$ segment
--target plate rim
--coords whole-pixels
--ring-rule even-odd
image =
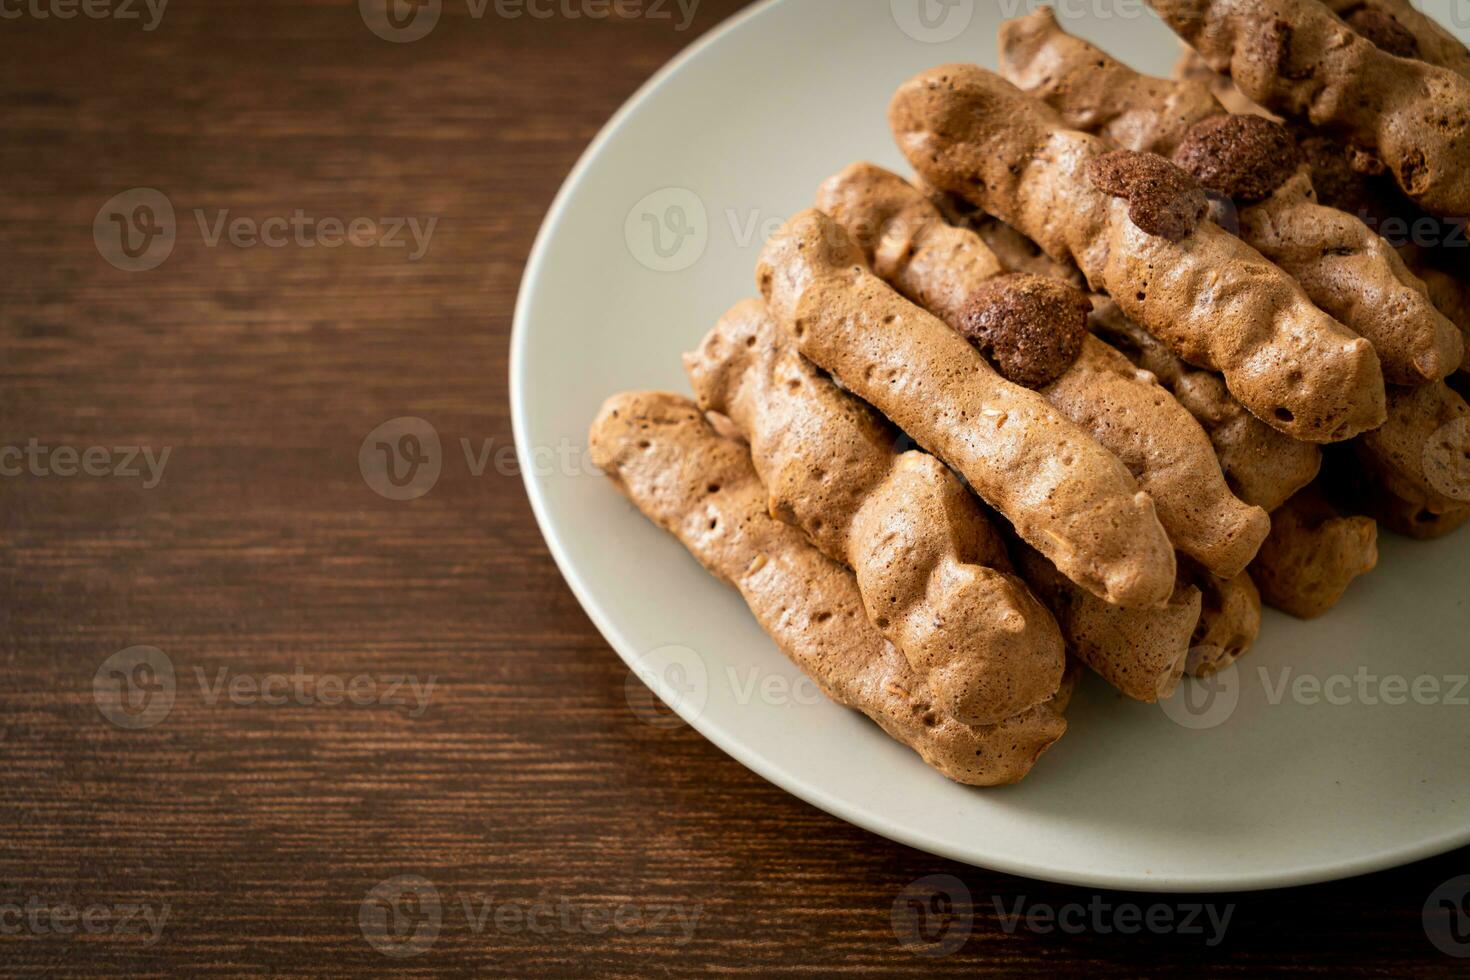
[[[747,747],[737,738],[685,706],[675,691],[655,691],[695,731],[741,765],[791,795],[847,823],[918,851],[970,866],[1062,885],[1141,893],[1235,893],[1290,888],[1343,880],[1430,859],[1470,844],[1470,828],[1357,858],[1273,873],[1259,871],[1188,876],[1090,872],[997,855],[980,859],[890,820],[856,802],[833,796]],[[604,124],[564,179],[536,234],[518,287],[510,340],[508,370],[512,432],[520,473],[538,528],[559,571],[585,613],[618,657],[633,671],[638,666],[631,642],[601,608],[593,589],[570,560],[535,475],[527,429],[525,361],[531,330],[528,306],[544,273],[551,242],[569,212],[571,200],[623,123],[680,72],[710,48],[787,0],[758,0],[712,28],[673,57],[637,89]],[[662,688],[662,677],[655,674],[643,681]]]

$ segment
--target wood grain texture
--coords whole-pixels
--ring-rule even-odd
[[[451,454],[461,438],[510,446],[506,346],[521,267],[552,194],[596,129],[655,68],[742,4],[704,0],[687,32],[667,21],[473,18],[454,0],[429,38],[391,45],[366,30],[353,2],[174,2],[151,33],[134,21],[24,17],[0,21],[0,446],[169,447],[163,480],[29,474],[0,478],[0,827],[0,974],[23,976],[348,975],[367,971],[520,977],[847,976],[1132,976],[1166,971],[1251,977],[1280,972],[1341,976],[1450,975],[1459,964],[1428,944],[1419,916],[1431,889],[1467,869],[1467,852],[1333,886],[1215,900],[1238,904],[1224,943],[1210,949],[1199,936],[1062,934],[1005,928],[996,907],[1093,901],[1092,893],[959,867],[857,831],[761,781],[684,726],[647,724],[637,686],[582,613],[550,561],[513,468],[448,466],[431,494],[404,504],[375,495],[358,471],[358,447],[375,425],[402,415],[430,419]],[[260,220],[273,215],[438,217],[429,251],[417,262],[390,248],[210,247],[192,221],[194,208]],[[200,692],[223,668],[228,675],[407,676],[436,683],[423,714],[388,705],[262,704]],[[174,253],[151,272],[119,272],[93,246],[92,219],[110,196],[140,185],[164,191],[181,217]],[[174,709],[154,726],[129,731],[105,720],[93,695],[94,676],[111,654],[137,644],[162,649],[178,676]],[[974,927],[961,949],[943,957],[918,956],[896,940],[891,911],[904,886],[931,873],[958,875],[974,898]],[[440,934],[421,956],[392,960],[366,941],[359,914],[371,888],[403,874],[427,878],[442,901]],[[6,911],[34,900],[48,907],[169,907],[160,937],[56,934]],[[692,940],[647,918],[665,904],[699,916]],[[636,931],[589,932],[583,919],[619,909]],[[512,919],[540,902],[557,912],[531,933]],[[1188,899],[1111,895],[1099,900],[1177,904]]]

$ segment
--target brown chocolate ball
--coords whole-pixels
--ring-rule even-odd
[[[1061,281],[1041,276],[1020,273],[1000,276],[983,283],[969,298],[960,326],[961,333],[983,352],[1004,378],[1029,388],[1042,388],[1058,378],[1076,361],[1088,330],[1087,316],[1093,306],[1085,294]]]

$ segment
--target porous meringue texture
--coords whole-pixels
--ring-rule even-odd
[[[1154,380],[1101,340],[1087,335],[1087,315],[1093,302],[1061,281],[1028,274],[996,274],[1000,262],[974,231],[948,227],[943,239],[967,261],[946,266],[930,261],[922,247],[897,249],[899,257],[875,264],[892,285],[986,349],[1008,331],[1030,337],[1046,333],[1077,339],[1077,352],[1055,377],[1036,388],[1051,405],[1090,433],[1102,447],[1117,457],[1154,501],[1159,519],[1176,548],[1227,579],[1243,570],[1270,529],[1267,514],[1236,499],[1227,486],[1210,441],[1194,418]],[[910,241],[909,234],[888,233],[887,215],[902,214],[904,230],[944,222],[922,192],[889,172],[868,165],[848,168],[823,184],[817,204],[828,206],[844,227],[878,229],[877,241]],[[1042,365],[1049,374],[1059,361],[1042,343]],[[970,296],[969,304],[960,305],[959,296]],[[1012,351],[1027,346],[1012,342]]]
[[[1416,37],[1391,14],[1380,8],[1363,5],[1343,18],[1354,30],[1384,52],[1403,58],[1419,58],[1421,51]]]
[[[1155,513],[1154,503],[1120,461],[1037,393],[1003,380],[968,342],[945,323],[903,298],[869,270],[863,255],[839,225],[820,211],[810,210],[793,217],[766,243],[756,277],[771,314],[803,354],[961,474],[981,497],[1010,521],[1019,535],[1052,560],[1067,577],[1112,603],[1138,607],[1161,606],[1173,591],[1176,570],[1173,548]]]
[[[1470,79],[1470,52],[1462,41],[1433,18],[1423,12],[1410,0],[1320,0],[1359,33],[1387,52],[1402,57],[1410,57],[1451,70]]]
[[[927,71],[901,86],[890,107],[890,125],[908,159],[933,186],[959,194],[1037,241],[1051,256],[1076,260],[1093,287],[1107,291],[1127,314],[1193,364],[1222,372],[1232,393],[1260,419],[1296,438],[1319,442],[1341,441],[1383,423],[1383,375],[1374,348],[1313,305],[1296,281],[1244,243],[1206,220],[1181,243],[1148,234],[1129,219],[1126,203],[1094,188],[1086,175],[1091,163],[1111,151],[1103,140],[1066,128],[1057,114],[997,76],[973,65],[949,65]]]
[[[1005,21],[999,31],[1000,73],[1015,85],[1061,110],[1069,125],[1102,137],[1123,148],[1170,155],[1193,124],[1223,111],[1209,84],[1198,82],[1179,82],[1143,76],[1090,44],[1063,31],[1051,7],[1043,7],[1028,15]]]
[[[1247,96],[1273,112],[1314,126],[1377,155],[1405,193],[1428,211],[1446,216],[1470,214],[1470,80],[1452,69],[1388,53],[1337,16],[1320,0],[1148,0],[1168,25],[1203,56],[1213,69],[1229,75]]]
[[[1230,579],[1218,579],[1207,574],[1196,575],[1193,580],[1201,595],[1201,615],[1192,637],[1186,672],[1193,676],[1207,676],[1231,665],[1253,646],[1260,632],[1262,617],[1262,600],[1259,590],[1247,572],[1243,572]]]
[[[1337,511],[1315,484],[1299,493],[1273,515],[1272,532],[1250,570],[1266,603],[1299,618],[1310,619],[1322,615],[1337,604],[1352,581],[1373,569],[1378,562],[1377,526],[1373,518],[1345,515]]]
[[[1050,561],[1023,543],[1018,543],[1015,557],[1023,575],[1054,612],[1066,638],[1069,651],[1127,697],[1149,703],[1170,697],[1177,688],[1189,658],[1192,637],[1200,619],[1201,595],[1197,586],[1181,581],[1176,584],[1166,605],[1150,609],[1130,609],[1111,604],[1075,586]]]
[[[1358,463],[1387,493],[1434,515],[1454,515],[1470,506],[1470,471],[1465,462],[1470,459],[1470,404],[1446,384],[1439,384],[1408,388],[1389,388],[1388,419],[1382,427],[1355,440],[1352,445]]]
[[[854,569],[869,621],[904,653],[944,713],[968,724],[995,724],[1055,695],[1066,661],[1061,635],[1051,615],[1013,573],[1004,544],[974,497],[946,467],[924,452],[899,452],[899,433],[870,407],[844,391],[802,357],[756,299],[731,309],[684,363],[701,408],[728,417],[749,444],[754,467],[768,491],[770,514],[804,529],[813,543],[831,558]]]
[[[1068,683],[1054,702],[1043,703],[992,726],[969,726],[941,713],[925,680],[868,621],[854,574],[820,552],[798,529],[768,516],[767,496],[744,445],[716,434],[693,401],[664,392],[630,392],[609,399],[590,428],[591,458],[646,517],[675,536],[711,574],[737,587],[757,620],[784,653],[835,702],[859,710],[949,778],[978,787],[1014,783],[1026,775],[1041,754],[1063,734],[1067,726],[1056,705],[1071,695]]]
[[[1440,311],[1423,283],[1411,273],[1397,252],[1357,216],[1320,204],[1313,181],[1317,166],[1327,166],[1326,179],[1343,185],[1332,192],[1336,197],[1357,192],[1362,184],[1342,150],[1313,147],[1304,153],[1284,128],[1258,116],[1232,116],[1196,81],[1174,81],[1141,75],[1094,46],[1063,31],[1047,9],[1001,27],[1002,60],[1008,78],[1046,102],[1069,125],[1113,139],[1126,148],[1169,155],[1212,192],[1236,199],[1235,229],[1242,239],[1295,279],[1315,305],[1373,344],[1388,382],[1408,385],[1437,381],[1458,369],[1466,354],[1463,332]]]
[[[1096,333],[1157,379],[1202,426],[1211,440],[1230,489],[1244,502],[1271,513],[1318,476],[1324,458],[1320,446],[1296,440],[1269,427],[1246,411],[1229,393],[1219,375],[1189,366],[1124,315],[1110,298],[1095,296],[1091,324]]]

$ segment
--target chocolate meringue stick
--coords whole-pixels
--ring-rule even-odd
[[[1200,576],[1196,583],[1201,592],[1202,604],[1200,618],[1191,639],[1186,671],[1193,676],[1202,676],[1218,672],[1236,661],[1253,646],[1260,632],[1262,616],[1262,601],[1260,592],[1248,572],[1242,573],[1225,581],[1206,575]]]
[[[1273,530],[1250,572],[1267,604],[1304,620],[1319,617],[1336,605],[1352,581],[1376,567],[1378,558],[1376,521],[1368,517],[1342,515],[1323,496],[1317,483],[1299,493],[1273,515]]]
[[[1052,257],[1075,259],[1094,288],[1109,292],[1125,313],[1191,363],[1223,373],[1233,395],[1259,418],[1293,437],[1316,442],[1339,441],[1380,425],[1384,416],[1383,374],[1373,347],[1314,306],[1294,280],[1247,245],[1202,217],[1205,196],[1186,174],[1156,156],[1111,151],[1103,140],[1066,128],[1055,112],[994,74],[972,65],[949,65],[928,71],[901,86],[890,108],[891,127],[910,162],[933,185],[962,196],[1037,241]]]
[[[1243,502],[1272,512],[1317,477],[1322,465],[1321,447],[1289,437],[1255,418],[1229,393],[1222,378],[1214,372],[1193,368],[1123,314],[1111,298],[1097,293],[1089,297],[1094,307],[1088,318],[1093,332],[1157,379],[1198,421],[1210,438],[1229,488]],[[1075,265],[1053,261],[1021,234],[981,211],[960,220],[981,235],[1007,272],[1026,272],[1053,277],[1074,286],[1082,283]],[[951,196],[929,189],[924,194],[944,213]]]
[[[1322,465],[1322,451],[1317,445],[1296,440],[1256,419],[1229,393],[1222,378],[1213,372],[1191,367],[1122,313],[1110,297],[1093,293],[1089,322],[1093,332],[1157,379],[1192,414],[1208,434],[1230,489],[1242,502],[1272,512],[1316,477]],[[1008,272],[1030,271],[1074,283],[1075,266],[1054,262],[1023,236],[991,217],[974,225]]]
[[[1177,688],[1190,656],[1191,640],[1201,619],[1201,592],[1196,586],[1180,580],[1166,605],[1152,609],[1130,609],[1111,604],[1070,583],[1051,562],[1021,541],[1016,544],[1016,561],[1023,575],[1054,612],[1067,640],[1069,651],[1125,696],[1148,703],[1169,698]]]
[[[1068,578],[1114,604],[1146,607],[1162,605],[1173,592],[1176,571],[1174,551],[1149,499],[1119,460],[1037,394],[1000,378],[977,349],[944,323],[903,298],[867,269],[862,253],[835,221],[812,209],[795,216],[769,240],[762,255],[757,278],[771,314],[801,352],[966,478],[974,490],[1012,523],[1019,535],[1052,560]]]
[[[1209,439],[1194,418],[1150,376],[1098,338],[1084,335],[1076,360],[1051,381],[1036,388],[1055,408],[1084,428],[1124,463],[1156,504],[1159,519],[1175,547],[1223,579],[1242,573],[1270,529],[1267,512],[1243,504],[1230,492]],[[854,164],[821,185],[816,206],[837,220],[863,248],[875,272],[912,300],[960,331],[985,285],[1000,285],[1001,263],[975,232],[948,225],[933,204],[918,190],[899,177],[872,164]],[[1086,300],[1077,293],[1076,331],[1086,334]],[[1035,333],[1063,331],[1066,326],[1058,321],[1037,323]]]
[[[1110,297],[1093,296],[1092,329],[1140,367],[1154,375],[1196,419],[1208,433],[1230,488],[1241,500],[1271,513],[1318,476],[1323,460],[1321,447],[1291,438],[1255,418],[1230,395],[1221,376],[1188,365],[1156,339],[1123,315]]]
[[[1470,214],[1470,80],[1447,69],[1385,52],[1340,19],[1321,0],[1148,0],[1152,8],[1217,71],[1230,76],[1247,96],[1273,112],[1320,128],[1381,158],[1405,194],[1431,212],[1446,216]]]
[[[1321,0],[1358,33],[1389,54],[1415,59],[1453,71],[1463,77],[1470,78],[1470,52],[1462,41],[1432,18],[1418,9],[1408,0]]]
[[[1384,519],[1392,528],[1420,536],[1417,525],[1425,525],[1426,532],[1440,517],[1452,522],[1470,508],[1470,403],[1445,384],[1408,388],[1389,388],[1388,418],[1384,426],[1353,441],[1352,446],[1357,462],[1389,503]],[[1413,525],[1394,519],[1397,501],[1407,503],[1419,517]],[[1381,504],[1373,510],[1383,512]]]
[[[927,684],[867,620],[854,576],[810,544],[800,530],[775,520],[766,512],[766,495],[743,444],[717,436],[695,404],[674,394],[636,391],[608,400],[590,429],[592,460],[651,521],[675,535],[712,574],[738,588],[758,621],[775,642],[833,701],[861,711],[951,780],[979,786],[1013,783],[1024,777],[1042,753],[1065,732],[1066,723],[1053,703],[1041,704],[991,727],[971,727],[937,712]]]
[[[1257,115],[1276,121],[1281,121],[1278,117],[1256,104],[1242,93],[1230,79],[1215,72],[1194,49],[1180,41],[1181,53],[1173,68],[1171,77],[1177,80],[1205,85],[1228,111],[1235,114]]]
[[[999,32],[1003,76],[1056,110],[1068,125],[1107,138],[1124,148],[1168,156],[1199,179],[1204,188],[1236,202],[1240,237],[1299,281],[1313,303],[1374,344],[1388,382],[1408,385],[1440,380],[1458,369],[1466,350],[1460,329],[1436,308],[1424,283],[1412,274],[1395,249],[1355,216],[1317,203],[1308,162],[1287,129],[1265,119],[1231,116],[1205,84],[1144,76],[1060,27],[1049,7],[1003,24]]]
[[[897,452],[899,434],[869,406],[844,391],[802,357],[756,299],[732,308],[684,363],[702,409],[726,415],[749,442],[753,464],[768,490],[770,514],[805,529],[815,545],[831,558],[854,569],[867,614],[875,627],[906,655],[915,672],[928,683],[939,711],[967,724],[995,724],[1053,696],[1064,670],[1064,643],[1054,619],[1012,571],[1005,546],[971,493],[943,464],[925,452]]]

